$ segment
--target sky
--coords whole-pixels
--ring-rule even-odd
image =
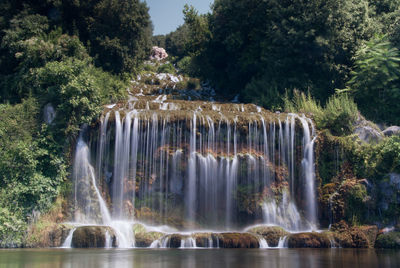
[[[153,35],[165,34],[169,33],[175,30],[178,26],[183,24],[183,15],[182,11],[185,4],[193,5],[198,11],[201,14],[207,13],[210,9],[210,6],[213,0],[145,0],[150,9],[149,14],[150,12],[151,17],[154,27]]]

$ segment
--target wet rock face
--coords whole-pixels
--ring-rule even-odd
[[[222,248],[259,248],[259,243],[257,238],[253,235],[249,233],[222,233],[218,235],[219,243],[219,247]]]
[[[377,237],[375,245],[376,248],[395,249],[400,249],[400,232],[386,232],[388,233],[381,234]]]
[[[287,241],[289,249],[290,248],[329,248],[331,247],[331,243],[329,238],[327,234],[321,233],[317,233],[313,232],[311,233],[300,233],[292,234],[288,237],[288,241]]]
[[[255,227],[248,230],[249,233],[253,233],[259,235],[261,235],[267,242],[270,247],[274,247],[278,246],[279,241],[281,237],[287,236],[289,233],[282,228],[278,226],[258,226],[260,227]]]
[[[73,234],[72,241],[72,248],[104,248],[106,245],[106,240],[107,232],[111,240],[112,247],[117,247],[116,236],[114,231],[111,227],[103,226],[84,226],[76,228]]]

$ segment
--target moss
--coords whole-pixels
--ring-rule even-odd
[[[134,234],[135,238],[135,245],[138,247],[149,247],[153,241],[154,241],[161,238],[161,237],[165,235],[164,233],[152,231],[147,231],[145,227],[141,224],[135,224],[133,227]]]
[[[278,246],[279,240],[280,238],[288,235],[289,233],[281,227],[277,226],[259,226],[246,230],[250,233],[253,233],[259,235],[261,235],[267,242],[269,246],[274,247]]]
[[[77,227],[73,234],[72,241],[72,247],[77,248],[102,248],[106,246],[106,232],[110,235],[112,242],[112,246],[115,247],[117,246],[116,236],[114,231],[111,227],[105,226],[80,226],[82,227]]]
[[[290,234],[287,241],[289,249],[290,248],[329,248],[331,247],[331,243],[329,237],[326,233],[321,233],[312,232],[308,233],[300,233]]]
[[[248,233],[222,233],[218,235],[219,242],[219,246],[222,248],[259,248],[259,243],[257,238],[255,235]]]
[[[61,246],[63,242],[68,235],[73,226],[66,224],[61,224],[64,220],[64,212],[66,204],[66,200],[61,197],[58,197],[50,210],[45,214],[40,217],[38,221],[37,221],[28,228],[28,233],[25,246],[30,247],[57,247]]]
[[[400,232],[390,232],[386,233],[378,235],[378,236],[375,243],[375,247],[377,248],[396,249],[400,249]]]

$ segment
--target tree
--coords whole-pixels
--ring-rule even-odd
[[[348,91],[352,93],[362,113],[369,119],[389,123],[400,124],[400,119],[397,117],[400,112],[400,55],[398,49],[393,47],[391,43],[384,37],[378,37],[364,44],[357,53],[354,69],[351,80],[347,84],[347,89],[341,91]]]
[[[307,1],[303,0],[287,1],[267,0],[217,0],[214,4],[211,15],[207,17],[209,34],[199,26],[195,27],[196,21],[200,21],[200,17],[190,10],[186,11],[192,37],[195,41],[192,45],[192,53],[197,55],[197,63],[202,72],[202,76],[211,79],[220,92],[234,94],[240,93],[244,96],[246,101],[253,101],[270,108],[277,104],[272,102],[279,99],[274,92],[282,96],[287,89],[297,88],[303,91],[310,91],[318,99],[325,100],[333,93],[335,88],[343,86],[349,74],[353,56],[363,40],[368,39],[373,34],[368,13],[368,5],[366,1],[351,0],[329,1],[317,0]],[[265,101],[260,103],[261,98]]]
[[[146,3],[138,0],[91,0],[87,1],[79,0],[65,0],[61,5],[61,10],[65,29],[71,34],[78,34],[81,41],[89,47],[90,55],[94,57],[97,66],[101,66],[105,70],[115,73],[134,72],[141,62],[148,57],[151,47],[152,25]]]

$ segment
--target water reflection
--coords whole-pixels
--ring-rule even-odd
[[[311,268],[318,267],[330,267],[334,268],[345,267],[400,267],[400,251],[378,250],[332,249],[282,249],[278,250],[258,249],[245,250],[241,249],[191,249],[183,250],[161,249],[156,250],[140,249],[128,250],[108,249],[68,249],[27,250],[22,249],[18,250],[0,250],[0,267],[65,268],[80,267],[117,268],[133,267],[137,268],[202,267],[227,267],[231,268],[240,267],[283,267],[298,268],[307,267]]]

